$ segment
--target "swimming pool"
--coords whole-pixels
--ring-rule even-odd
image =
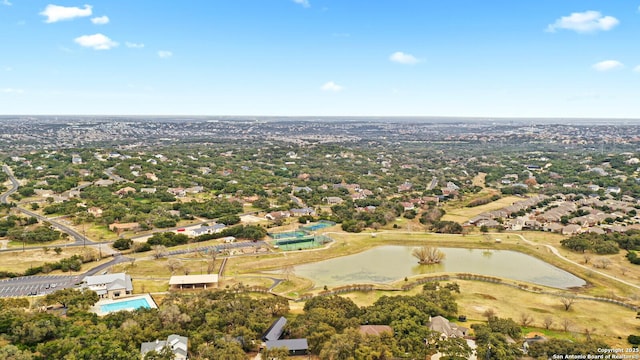
[[[102,313],[107,313],[124,310],[135,310],[141,308],[145,308],[149,309],[151,306],[146,298],[139,298],[135,299],[125,300],[106,304],[100,305],[100,309]]]

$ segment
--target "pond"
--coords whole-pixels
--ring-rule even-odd
[[[405,246],[382,246],[356,254],[309,264],[300,265],[295,267],[295,274],[312,280],[318,288],[327,285],[331,287],[352,284],[386,284],[408,277],[416,275],[435,273],[470,273],[512,279],[562,289],[584,286],[586,282],[570,273],[531,256],[514,251],[454,248],[438,248],[447,255],[441,264],[431,265],[419,265],[416,258],[410,254],[415,247]]]

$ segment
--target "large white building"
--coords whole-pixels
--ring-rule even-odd
[[[94,291],[98,294],[100,298],[104,298],[115,299],[126,296],[131,295],[133,291],[132,281],[130,275],[123,273],[116,273],[112,274],[89,276],[85,277],[82,282],[81,287]]]

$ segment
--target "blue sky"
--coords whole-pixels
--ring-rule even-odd
[[[125,0],[76,1],[0,0],[0,114],[311,115],[534,117],[577,117],[640,118],[640,0],[490,0],[200,0],[178,1]]]

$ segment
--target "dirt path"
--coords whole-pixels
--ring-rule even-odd
[[[640,290],[640,286],[618,278],[616,277],[591,268],[567,258],[559,253],[559,252],[554,246],[546,244],[537,243],[526,239],[523,235],[519,234],[512,234],[520,237],[526,244],[536,246],[540,245],[544,246],[552,252],[556,256],[579,267],[593,272],[610,279],[632,287]]]

